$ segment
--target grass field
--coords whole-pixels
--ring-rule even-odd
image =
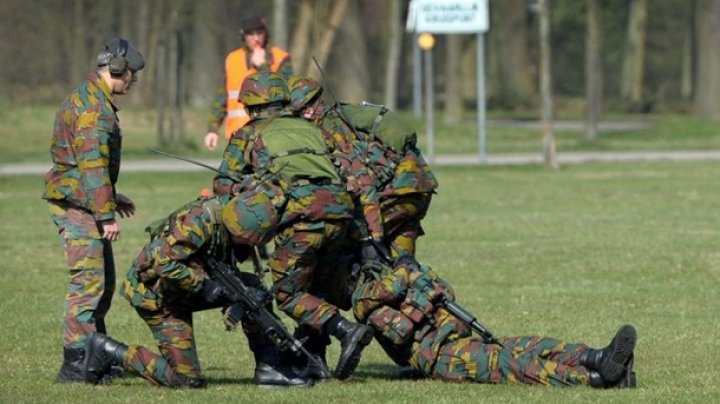
[[[622,323],[635,323],[639,336],[636,358],[639,389],[602,391],[586,388],[561,389],[498,386],[398,380],[398,370],[375,343],[368,348],[356,373],[347,382],[329,381],[310,389],[265,391],[251,385],[253,364],[243,335],[223,332],[219,312],[198,313],[196,323],[199,354],[211,387],[202,391],[158,389],[137,378],[125,378],[111,386],[57,385],[52,383],[61,361],[60,321],[65,283],[62,252],[44,203],[39,199],[43,180],[38,176],[0,177],[0,278],[0,402],[283,402],[425,403],[492,402],[673,402],[716,402],[720,396],[719,366],[720,258],[718,213],[720,209],[720,166],[716,162],[654,163],[572,165],[556,172],[534,166],[437,168],[441,187],[424,225],[427,234],[419,243],[419,259],[437,269],[454,287],[461,303],[478,315],[481,321],[497,335],[539,334],[604,346]],[[171,174],[123,173],[117,189],[134,199],[139,209],[136,217],[122,221],[123,235],[114,248],[119,279],[145,241],[142,227],[190,199],[211,180],[209,173]],[[123,298],[116,295],[108,320],[109,333],[122,341],[153,346],[150,333]],[[331,364],[337,359],[337,343],[330,352]]]

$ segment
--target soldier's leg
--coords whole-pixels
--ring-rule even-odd
[[[579,359],[583,352],[589,349],[588,345],[580,343],[569,343],[555,338],[536,336],[526,336],[522,337],[500,338],[501,342],[508,346],[512,346],[514,350],[537,356],[539,358],[561,363],[568,366],[580,366]]]
[[[63,351],[64,361],[57,378],[57,382],[85,381],[82,369],[85,340],[89,333],[96,331],[95,314],[105,289],[104,249],[102,240],[94,218],[88,213],[62,205],[50,203],[49,208],[52,220],[56,224],[64,250],[68,274],[68,282],[63,313]]]
[[[202,387],[206,384],[202,375],[195,345],[191,313],[178,314],[167,311],[155,312],[150,312],[138,309],[137,311],[140,316],[147,324],[155,339],[161,355],[154,353],[143,346],[135,345],[130,345],[123,357],[123,367],[128,371],[144,378],[154,384],[173,387]]]
[[[103,254],[104,260],[105,276],[104,291],[100,298],[97,308],[95,312],[94,320],[96,327],[96,331],[107,335],[107,330],[105,322],[105,317],[111,306],[112,297],[115,291],[116,285],[116,270],[114,260],[114,256],[112,247],[112,243],[108,240],[102,240],[104,250]]]
[[[320,332],[323,326],[337,311],[336,307],[332,306],[316,296],[308,293],[317,261],[317,255],[326,237],[323,228],[311,231],[301,231],[290,227],[279,233],[275,238],[276,246],[269,260],[269,264],[272,274],[273,284],[280,284],[276,298],[279,308],[300,324],[308,326]]]
[[[327,239],[340,240],[345,233],[344,222],[328,221],[324,223],[315,223],[305,228],[298,226],[285,229],[276,236],[276,247],[269,261],[274,283],[278,288],[277,299],[278,307],[301,325],[307,326],[317,331],[333,335],[341,341],[341,355],[335,370],[335,378],[342,379],[349,377],[359,362],[362,350],[372,341],[372,331],[370,327],[353,323],[343,318],[338,312],[337,308],[324,300],[307,292],[311,286],[319,252]]]
[[[432,376],[446,380],[459,382],[472,381],[480,383],[503,384],[517,384],[561,386],[589,385],[589,372],[586,368],[579,366],[570,366],[557,362],[543,359],[532,352],[526,352],[523,347],[510,345],[506,348],[495,344],[487,344],[477,337],[467,337],[456,340],[444,345],[439,352],[437,361]]]

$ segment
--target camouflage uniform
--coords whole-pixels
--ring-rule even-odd
[[[123,358],[123,367],[129,371],[145,378],[154,384],[176,387],[202,382],[202,376],[194,339],[192,312],[212,308],[205,302],[200,290],[206,276],[203,267],[203,256],[211,256],[223,262],[235,262],[237,258],[227,232],[221,221],[222,207],[218,198],[201,198],[178,209],[159,227],[159,232],[142,250],[133,262],[127,273],[120,292],[130,303],[149,327],[160,350],[160,356],[141,346],[131,344]]]
[[[111,242],[102,238],[100,221],[114,219],[116,207],[115,194],[115,184],[118,178],[121,150],[121,135],[113,95],[108,85],[99,74],[95,73],[69,95],[63,102],[56,116],[51,145],[52,167],[45,176],[45,191],[42,198],[48,201],[52,220],[57,225],[64,248],[69,270],[69,280],[65,299],[63,327],[63,341],[66,349],[83,349],[87,333],[95,331],[105,332],[104,318],[109,309],[115,286],[115,269]]]
[[[350,130],[336,109],[328,111],[319,122],[322,127],[335,134],[345,134],[350,136],[349,143],[353,145],[355,160],[364,161],[372,173],[373,183],[360,182],[361,189],[370,186],[376,189],[379,197],[380,215],[365,215],[369,230],[377,226],[370,223],[377,218],[382,220],[383,235],[371,230],[369,235],[375,240],[383,239],[390,248],[394,258],[405,254],[414,255],[416,239],[423,233],[419,223],[427,213],[432,195],[438,186],[436,179],[416,145],[416,133],[394,113],[378,106],[343,105],[343,114],[355,130]],[[361,197],[364,213],[369,210],[365,207],[375,202]],[[368,191],[360,191],[364,195]]]
[[[333,254],[345,234],[347,222],[352,216],[353,203],[335,172],[317,128],[306,121],[291,117],[283,112],[272,116],[262,114],[234,134],[225,150],[220,170],[235,176],[251,173],[277,174],[275,179],[284,192],[287,202],[279,208],[282,213],[275,239],[275,248],[269,261],[274,283],[281,283],[277,297],[279,308],[300,323],[318,330],[337,311],[335,307],[307,292],[313,280],[313,276],[319,257]],[[221,194],[233,192],[233,182],[224,177],[218,175],[215,180],[215,191]]]
[[[584,344],[573,344],[550,338],[534,336],[499,338],[503,346],[485,342],[482,338],[472,335],[471,330],[443,308],[433,303],[441,293],[454,299],[452,289],[428,267],[409,260],[400,259],[394,269],[361,282],[353,295],[353,313],[359,321],[366,322],[375,328],[377,340],[392,359],[400,366],[409,365],[422,376],[458,382],[471,381],[480,383],[511,384],[537,384],[558,386],[589,385],[589,370],[580,364],[581,355],[590,348]]]

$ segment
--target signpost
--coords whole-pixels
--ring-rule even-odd
[[[434,44],[434,38],[428,46],[428,42],[421,43],[422,33],[437,33],[448,34],[477,33],[477,104],[479,156],[481,162],[486,160],[486,121],[484,55],[484,34],[489,28],[488,0],[411,0],[408,16],[406,30],[415,34],[416,38],[414,49],[419,47],[425,51],[426,87],[426,117],[428,124],[428,155],[430,162],[434,164],[434,116],[431,50]],[[414,86],[413,90],[414,100],[414,110],[417,117],[420,110],[420,74],[416,74],[421,65],[420,52],[414,52]]]

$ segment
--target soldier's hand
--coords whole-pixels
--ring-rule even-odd
[[[102,233],[102,238],[111,241],[115,241],[119,239],[120,233],[120,227],[118,223],[113,219],[109,219],[111,220],[101,221]]]
[[[116,211],[120,216],[122,218],[126,218],[134,215],[136,207],[135,206],[131,199],[121,194],[116,194]]]
[[[205,147],[209,150],[213,150],[217,147],[218,139],[219,137],[217,133],[213,132],[209,132],[205,135],[204,139],[204,143]]]
[[[223,289],[221,285],[209,278],[205,278],[202,283],[200,287],[199,293],[204,297],[207,302],[212,304],[217,303],[225,299],[225,294]]]

